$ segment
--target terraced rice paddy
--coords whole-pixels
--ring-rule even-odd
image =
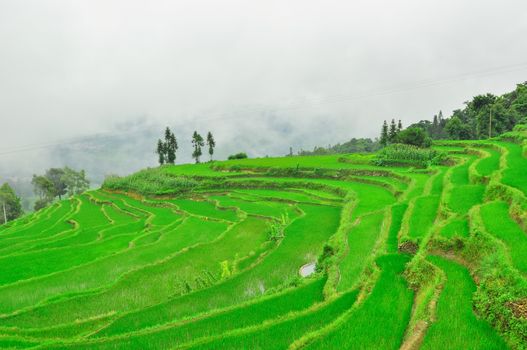
[[[521,312],[522,300],[526,300],[527,240],[523,218],[509,206],[523,207],[527,175],[520,145],[493,141],[485,144],[438,145],[439,150],[450,151],[453,165],[418,169],[407,167],[377,167],[370,164],[371,156],[350,155],[253,159],[166,167],[151,172],[151,183],[156,183],[156,172],[187,178],[196,177],[198,187],[186,192],[164,187],[161,195],[122,192],[103,188],[61,201],[0,228],[0,348],[27,349],[439,349],[478,349],[525,348],[527,323]],[[316,263],[316,272],[303,278],[300,273],[301,266]],[[503,196],[488,190],[492,186],[515,192],[515,196]]]

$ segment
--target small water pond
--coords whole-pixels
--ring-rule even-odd
[[[315,273],[316,263],[314,262],[303,265],[300,269],[299,272],[302,277],[307,277]]]

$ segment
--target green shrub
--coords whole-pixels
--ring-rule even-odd
[[[135,192],[143,194],[165,194],[167,193],[178,194],[190,191],[198,185],[198,182],[192,179],[180,176],[176,176],[163,171],[161,167],[154,169],[147,169],[126,177],[112,176],[106,178],[102,186],[104,189],[128,192]]]
[[[407,265],[404,275],[408,283],[409,287],[415,291],[418,291],[420,287],[426,284],[434,278],[435,273],[434,266],[429,262],[422,256],[416,256],[416,258],[411,260]]]
[[[416,127],[410,127],[398,133],[396,138],[398,142],[402,144],[413,145],[419,147],[430,147],[432,143],[432,140],[422,128]]]
[[[228,159],[229,160],[241,159],[245,159],[248,158],[247,154],[243,152],[239,152],[241,153],[234,154],[229,156]]]
[[[382,166],[392,166],[403,165],[422,167],[427,167],[430,165],[438,165],[446,160],[446,154],[443,152],[428,148],[420,148],[416,146],[403,144],[394,144],[386,147],[379,152],[377,154],[373,161],[375,165]]]
[[[323,251],[319,256],[317,260],[316,267],[316,272],[321,272],[325,270],[329,264],[329,260],[335,255],[335,248],[334,248],[330,245],[326,243],[323,248]]]
[[[514,126],[513,131],[518,132],[527,131],[527,124],[519,124]]]

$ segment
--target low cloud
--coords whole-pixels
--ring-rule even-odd
[[[214,132],[218,143],[218,157],[223,158],[233,152],[245,151],[253,156],[284,155],[293,147],[294,151],[345,141],[353,137],[376,137],[383,119],[401,118],[405,124],[431,117],[441,109],[447,116],[473,95],[486,92],[503,93],[525,80],[526,66],[506,69],[520,63],[527,64],[527,47],[521,44],[527,31],[527,4],[519,0],[483,3],[477,0],[429,2],[415,0],[391,1],[221,1],[55,1],[0,1],[0,108],[1,127],[0,150],[0,178],[26,176],[52,166],[85,167],[97,180],[106,173],[126,173],[155,163],[153,148],[164,127],[170,125],[180,140],[179,162],[190,162],[190,137],[193,130]],[[30,151],[18,152],[27,146],[32,146]]]

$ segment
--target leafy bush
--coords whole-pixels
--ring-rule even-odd
[[[234,154],[229,156],[228,159],[229,160],[241,159],[245,159],[248,158],[247,154],[243,152],[239,152],[241,153]]]
[[[513,131],[518,132],[527,131],[527,124],[519,124],[514,126]]]
[[[351,140],[342,144],[339,143],[333,146],[327,147],[328,148],[315,146],[312,151],[301,150],[298,154],[302,156],[311,155],[320,155],[337,154],[360,153],[366,153],[373,152],[377,151],[380,147],[379,141],[366,138],[352,138]]]
[[[386,147],[379,152],[377,154],[373,161],[375,165],[384,166],[394,166],[407,165],[412,166],[427,167],[430,165],[437,165],[446,160],[446,154],[443,152],[428,148],[420,148],[412,145],[400,144],[394,144]]]
[[[282,214],[280,219],[276,222],[272,222],[269,227],[268,236],[270,241],[278,241],[285,237],[284,235],[284,231],[286,226],[289,225],[290,221],[289,217],[287,213],[283,214]]]
[[[316,272],[321,272],[328,268],[331,262],[330,259],[336,254],[336,250],[330,245],[326,243],[323,248],[322,252],[319,256],[317,260],[316,267]]]
[[[124,191],[127,192],[135,192],[143,194],[151,194],[182,193],[190,191],[198,185],[197,181],[185,177],[177,176],[164,172],[161,167],[156,169],[147,169],[126,177],[110,176],[106,178],[102,186],[104,189]]]
[[[413,128],[408,128],[398,133],[396,138],[399,143],[421,147],[430,147],[432,142],[431,138],[428,135],[423,129],[416,127],[411,127]]]

